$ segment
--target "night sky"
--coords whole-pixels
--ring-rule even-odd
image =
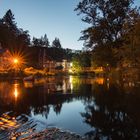
[[[2,17],[8,9],[11,9],[14,15],[15,15],[15,19],[17,23],[18,27],[22,28],[25,30],[29,30],[29,34],[31,35],[31,40],[33,36],[38,37],[38,38],[42,36],[46,33],[49,39],[50,43],[54,40],[55,37],[57,37],[61,40],[62,47],[66,48],[77,49],[82,49],[83,45],[82,46],[83,42],[78,40],[81,35],[81,30],[85,29],[87,26],[87,24],[82,22],[80,18],[80,16],[77,16],[77,12],[74,11],[74,9],[80,0],[0,0],[0,17]],[[135,5],[136,5],[140,6],[140,0],[135,0]]]

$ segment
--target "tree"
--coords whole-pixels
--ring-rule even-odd
[[[55,38],[53,42],[52,43],[52,47],[58,48],[62,48],[59,38]]]
[[[134,0],[82,0],[82,2],[80,2],[75,10],[79,12],[79,15],[82,14],[84,15],[82,19],[82,21],[86,22],[86,23],[90,24],[90,27],[83,31],[83,36],[79,39],[85,40],[85,46],[87,46],[93,49],[94,46],[97,45],[104,46],[102,45],[107,44],[114,47],[118,47],[122,45],[122,40],[123,26],[125,22],[126,18],[128,14],[131,9],[131,5],[133,1]]]
[[[41,38],[37,38],[33,37],[33,41],[32,42],[33,46],[40,47],[49,47],[49,41],[46,34],[42,37]]]
[[[13,47],[16,46],[16,38],[18,30],[16,24],[15,20],[14,15],[13,15],[11,10],[8,10],[5,15],[4,15],[2,19],[0,19],[0,41],[3,48],[11,48],[12,45]]]
[[[80,72],[82,68],[80,64],[80,63],[79,59],[80,61],[79,55],[74,55],[72,59],[72,64],[73,64],[72,68],[74,72]]]
[[[132,3],[133,5],[133,0],[82,0],[77,6],[76,11],[78,11],[78,15],[84,15],[82,19],[82,20],[90,25],[90,27],[82,31],[83,36],[79,39],[84,40],[85,40],[85,44],[84,45],[92,50],[93,50],[93,60],[95,64],[102,66],[106,64],[108,64],[111,66],[116,66],[117,62],[117,61],[121,61],[119,59],[115,57],[114,51],[114,47],[119,53],[119,48],[122,47],[125,41],[124,35],[128,32],[124,27],[124,26],[128,20],[130,24],[131,23],[134,22],[135,18],[133,18],[130,16],[133,10],[134,11],[136,12],[136,9],[131,7]]]
[[[17,57],[22,58],[23,62],[26,58],[27,59],[28,54],[30,53],[27,49],[30,44],[30,36],[28,32],[29,31],[25,31],[22,29],[17,27],[17,25],[15,21],[14,15],[11,10],[8,10],[5,15],[4,15],[2,19],[0,19],[0,42],[3,49],[8,49],[12,55]]]
[[[69,60],[70,61],[71,61],[74,53],[73,54],[72,49],[67,48],[65,49],[64,50],[65,59]]]
[[[20,34],[18,35],[16,39],[16,44],[17,42],[16,48],[14,48],[14,50],[20,52],[24,53],[24,55],[27,55],[28,51],[27,53],[27,47],[29,47],[30,43],[30,36],[27,30],[25,31],[22,29],[20,29]]]
[[[30,43],[30,37],[28,33],[28,31],[24,31],[23,29],[17,27],[17,25],[15,21],[14,15],[10,9],[9,9],[0,21],[0,41],[2,45],[3,48],[7,48],[12,52],[24,51]]]
[[[50,46],[48,38],[46,34],[45,34],[43,38],[42,39],[44,47],[49,47]]]
[[[90,67],[91,65],[91,57],[90,52],[85,52],[87,51],[81,53],[79,58],[81,66],[82,67]]]
[[[80,72],[82,69],[86,67],[90,67],[91,65],[91,57],[89,53],[90,52],[82,52],[80,53],[75,53],[72,58],[72,62],[73,66],[72,66],[74,71]]]
[[[140,52],[140,15],[137,15],[135,18],[135,22],[131,22],[131,25],[128,21],[128,23],[126,23],[125,30],[128,32],[125,32],[124,38],[125,42],[124,42],[123,46],[121,46],[118,50],[114,50],[117,51],[117,56],[119,60],[120,60],[118,64],[122,66],[129,67],[135,67],[140,66],[140,54],[139,56]]]
[[[34,37],[33,38],[32,42],[33,46],[38,47],[42,46],[40,44],[40,39],[38,39]]]
[[[114,54],[112,48],[108,46],[96,46],[92,52],[92,57],[91,62],[92,60],[92,66],[95,67],[101,67],[99,66],[106,67],[107,65],[114,66],[115,66],[116,62],[116,59],[114,55],[112,54]]]
[[[15,20],[14,15],[11,10],[10,8],[3,17],[2,20],[2,24],[9,28],[11,30],[16,34],[20,33],[19,32],[19,31],[16,24]]]

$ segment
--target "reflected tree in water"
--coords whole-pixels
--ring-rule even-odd
[[[114,139],[118,140],[125,139],[138,139],[140,136],[140,131],[139,133],[140,127],[140,123],[138,118],[140,117],[140,113],[138,110],[140,104],[139,103],[140,96],[138,94],[139,88],[135,94],[129,94],[129,95],[124,92],[122,88],[121,90],[117,87],[112,85],[110,89],[108,89],[104,86],[97,86],[94,91],[95,102],[87,105],[84,113],[81,113],[81,115],[84,119],[84,122],[88,124],[96,130],[88,132],[87,131],[86,135],[91,136],[91,135],[99,139],[101,139],[106,136],[108,140]]]
[[[12,88],[10,83],[1,84],[0,89],[0,109],[1,107],[0,113],[3,114],[4,112],[13,111],[13,116],[16,118],[21,117],[24,113],[28,116],[26,122],[30,117],[40,115],[44,117],[47,123],[48,116],[51,109],[55,112],[57,116],[61,115],[64,104],[74,103],[76,101],[80,101],[85,107],[85,113],[84,110],[81,114],[81,116],[84,122],[85,123],[90,126],[93,131],[87,132],[86,135],[90,136],[90,135],[97,139],[101,139],[105,138],[109,139],[136,139],[140,137],[140,120],[139,122],[140,114],[139,108],[140,106],[140,94],[139,96],[140,86],[133,86],[129,87],[124,85],[124,83],[115,84],[104,82],[100,82],[96,79],[81,78],[77,77],[78,78],[73,78],[74,82],[70,81],[73,85],[73,91],[67,90],[66,92],[60,91],[56,91],[49,93],[47,91],[47,86],[41,85],[37,85],[31,88],[27,88],[23,87],[22,83],[19,84],[19,98],[17,98],[17,103],[15,104],[13,93],[10,92]],[[6,91],[8,92],[1,93],[4,90],[3,87],[7,87],[10,89]],[[59,80],[55,83],[51,82],[56,86],[61,80],[64,81],[64,79]],[[47,84],[49,83],[47,80]]]

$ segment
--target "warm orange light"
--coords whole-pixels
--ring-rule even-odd
[[[14,60],[14,64],[17,64],[19,62],[18,59],[15,58]]]
[[[14,95],[15,99],[17,99],[19,94],[18,88],[18,84],[14,84]]]
[[[104,84],[104,78],[96,78],[95,81],[97,84],[102,85]]]
[[[17,88],[15,88],[14,93],[15,98],[19,97],[18,96],[18,93]]]

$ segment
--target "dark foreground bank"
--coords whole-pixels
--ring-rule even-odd
[[[93,138],[88,138],[82,137],[81,136],[74,133],[72,133],[68,131],[62,131],[61,129],[55,128],[49,128],[41,132],[35,133],[34,134],[22,139],[23,140],[90,140],[92,139],[92,140],[95,138],[91,137]]]

